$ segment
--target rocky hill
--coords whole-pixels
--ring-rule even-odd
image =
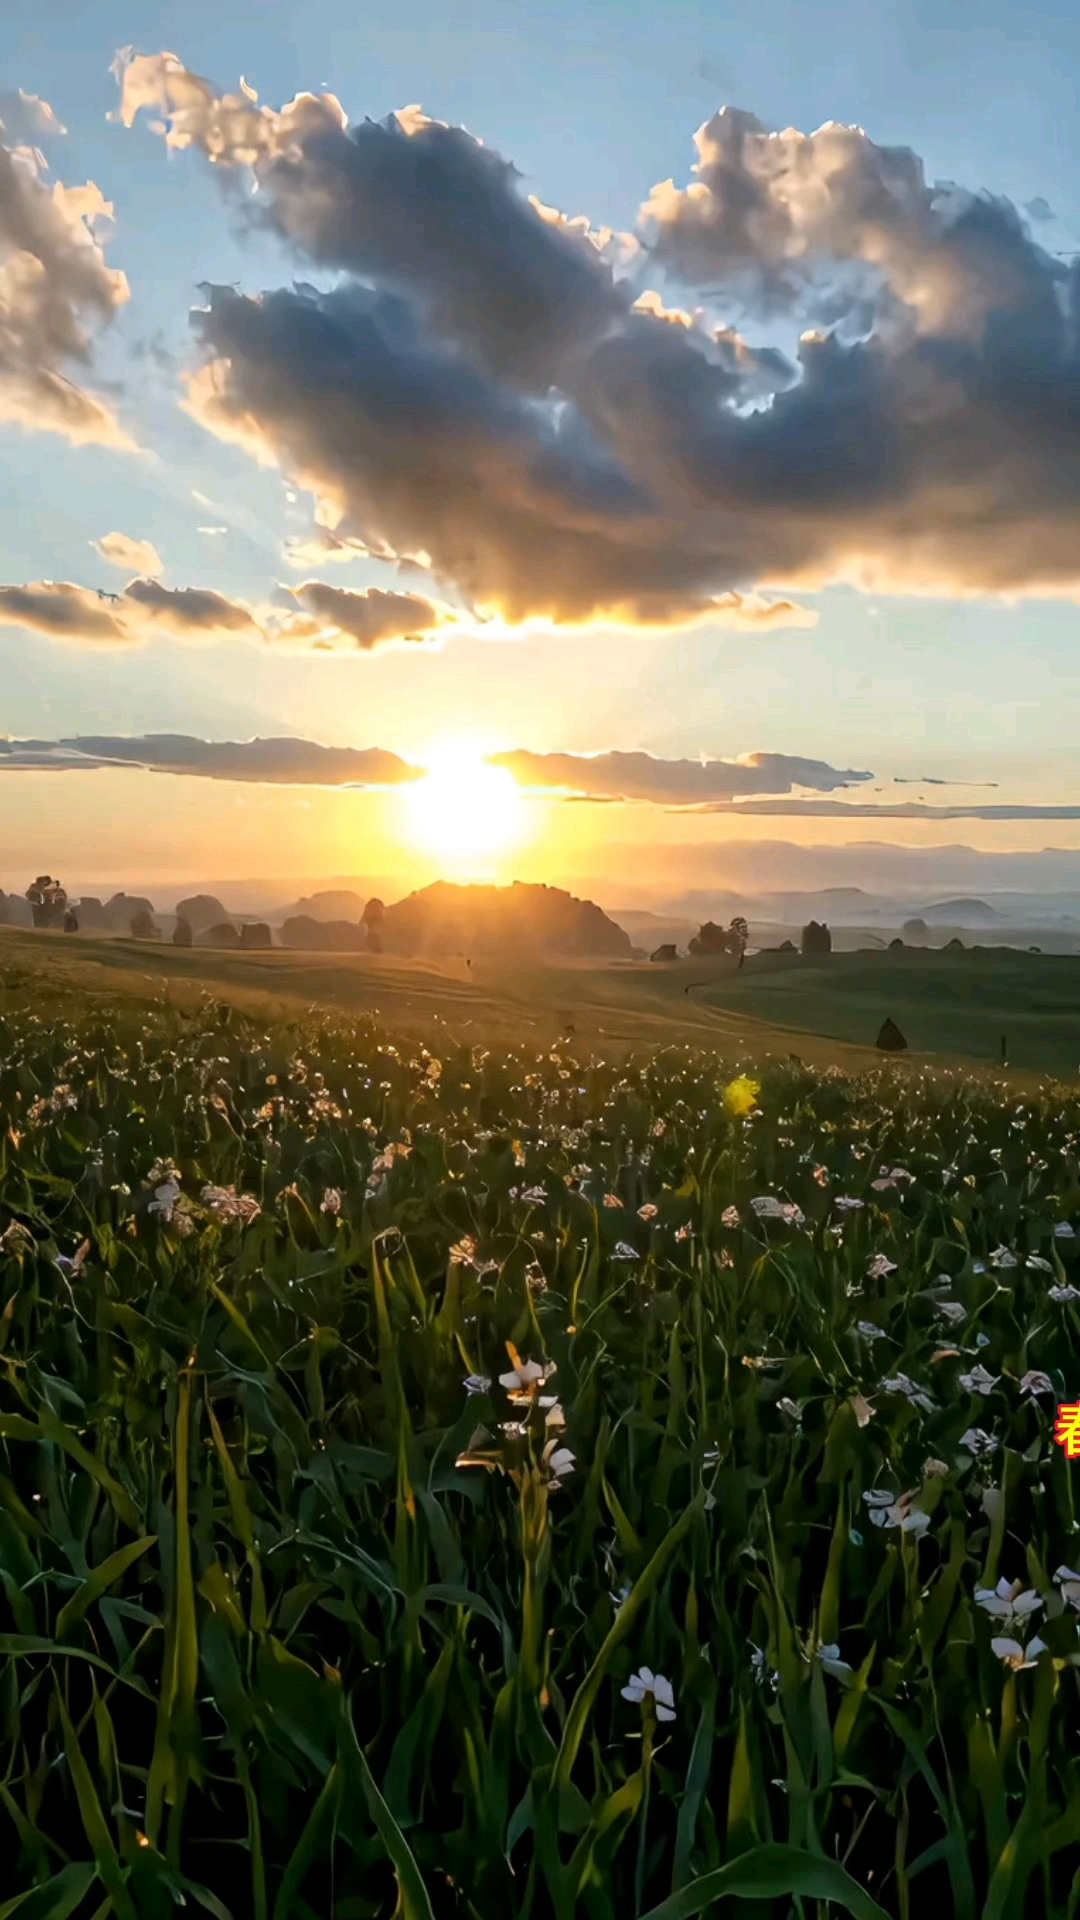
[[[517,882],[508,887],[457,885],[440,881],[387,908],[382,927],[383,951],[406,954],[519,955],[523,958],[544,954],[577,957],[632,958],[633,950],[629,935],[592,902],[581,900],[558,888]]]

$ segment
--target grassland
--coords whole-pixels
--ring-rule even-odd
[[[775,1057],[747,1077],[746,1038],[718,1053],[730,1008],[681,1009],[681,984],[639,972],[618,1044],[582,1040],[608,1002],[548,1000],[541,1017],[579,1030],[498,1043],[510,989],[419,969],[211,955],[227,993],[188,956],[13,939],[0,966],[0,1914],[26,1920],[159,1920],[181,1904],[232,1920],[687,1920],[698,1913],[908,1920],[918,1901],[963,1920],[1073,1920],[1080,1910],[1080,1585],[1076,1471],[1051,1437],[1057,1401],[1080,1398],[1080,1102],[910,1062],[855,1075]],[[316,980],[343,994],[400,994],[415,1030],[304,1007]]]
[[[1001,1037],[1007,1040],[1009,1065],[1028,1080],[1047,1074],[1071,1080],[1080,1072],[1080,956],[1039,955],[1003,948],[837,952],[821,964],[770,954],[750,958],[741,973],[729,962],[545,964],[527,957],[515,962],[424,961],[276,951],[246,954],[110,939],[76,939],[0,930],[0,1004],[14,1005],[52,995],[61,1007],[76,995],[102,1003],[195,1008],[206,990],[255,1016],[283,1016],[313,1007],[350,1016],[373,1015],[402,1032],[426,1033],[441,1023],[454,1038],[512,1045],[525,1034],[540,1044],[572,1030],[581,1044],[605,1050],[684,1043],[784,1056],[793,1050],[810,1065],[872,1066],[876,1034],[886,1015],[898,1022],[916,1059],[980,1067],[999,1063]]]

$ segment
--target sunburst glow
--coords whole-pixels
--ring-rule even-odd
[[[440,859],[450,871],[471,874],[477,863],[487,861],[521,841],[525,826],[525,807],[521,791],[508,770],[488,764],[480,747],[463,739],[438,742],[423,758],[428,770],[422,779],[402,791],[407,835],[417,848]]]

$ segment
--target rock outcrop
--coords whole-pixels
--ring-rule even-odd
[[[242,951],[268,950],[273,946],[270,925],[259,922],[248,922],[241,925],[239,945]]]

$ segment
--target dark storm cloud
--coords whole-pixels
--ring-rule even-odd
[[[564,753],[535,753],[519,750],[491,756],[493,764],[507,768],[520,785],[558,791],[589,799],[639,801],[677,805],[726,800],[740,794],[787,794],[796,786],[827,792],[872,780],[872,772],[836,769],[821,761],[783,754],[755,753],[738,760],[666,760],[641,752],[608,752],[591,755]]]
[[[170,54],[121,61],[122,119],[151,108],[174,146],[197,147],[232,179],[250,170],[257,190],[243,204],[304,260],[341,276],[330,293],[300,286],[255,297],[213,288],[197,323],[207,362],[190,384],[188,406],[212,431],[279,465],[319,498],[323,525],[374,553],[418,562],[475,608],[514,620],[673,622],[720,617],[752,624],[755,590],[847,583],[913,592],[1073,594],[1080,590],[1080,353],[1076,272],[1038,246],[1025,219],[1008,201],[928,182],[913,152],[879,147],[856,127],[770,134],[752,115],[725,110],[699,131],[697,177],[684,189],[665,182],[644,202],[639,238],[596,233],[524,196],[514,168],[465,132],[430,121],[418,109],[351,127],[333,96],[301,95],[280,111],[258,105],[250,89],[224,96]],[[732,324],[769,305],[793,348],[755,347]],[[692,313],[665,304],[650,276],[690,288]]]
[[[296,785],[391,787],[420,778],[423,771],[383,748],[334,748],[290,737],[212,743],[192,736],[157,734],[137,737],[85,735],[56,741],[0,739],[0,772],[34,770],[70,771],[125,767],[230,781]]]

